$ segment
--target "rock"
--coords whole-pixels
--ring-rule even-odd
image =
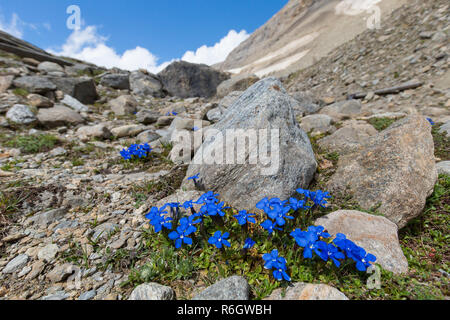
[[[351,240],[368,252],[376,256],[376,263],[381,265],[384,269],[392,272],[396,274],[408,273],[408,263],[400,246],[397,233],[398,229],[396,224],[381,216],[377,216],[353,210],[339,210],[320,218],[315,221],[315,225],[321,225],[331,234],[343,233]]]
[[[47,78],[42,76],[25,76],[17,78],[12,82],[15,87],[22,88],[26,90],[30,93],[46,94],[47,92],[54,91],[57,89],[56,85]]]
[[[352,152],[358,149],[358,147],[362,145],[366,139],[377,134],[378,132],[373,126],[365,122],[361,121],[356,121],[352,120],[339,129],[331,135],[319,140],[318,143],[321,148],[326,150],[330,152],[336,152],[342,155]]]
[[[217,88],[217,97],[224,97],[233,91],[244,91],[248,89],[252,85],[260,80],[256,75],[248,75],[244,74],[242,75],[238,75],[231,78],[222,82]]]
[[[97,293],[96,290],[92,290],[85,292],[81,294],[77,300],[91,300],[95,297]]]
[[[25,278],[27,281],[35,279],[43,270],[45,266],[45,262],[43,261],[38,261],[34,263],[31,268],[32,268]]]
[[[67,151],[62,147],[58,147],[54,149],[52,149],[49,153],[49,155],[54,157],[61,156],[67,154]]]
[[[37,116],[38,120],[44,127],[51,128],[55,128],[60,126],[64,126],[77,125],[83,123],[84,119],[80,115],[80,114],[73,110],[69,108],[62,105],[55,105],[53,108],[39,109]]]
[[[140,123],[147,125],[157,122],[158,118],[159,118],[160,114],[156,112],[148,110],[140,110],[136,115],[136,120]]]
[[[177,115],[171,123],[168,129],[168,133],[170,137],[175,131],[183,130],[192,131],[195,126],[196,127],[200,129],[206,127],[210,125],[209,121],[195,119],[178,117]]]
[[[111,108],[112,111],[117,115],[121,116],[130,114],[134,114],[137,110],[137,101],[130,95],[124,95],[112,100],[108,103]]]
[[[13,94],[3,93],[2,95],[0,92],[0,114],[6,113],[10,107],[11,107],[16,104],[20,104],[21,100],[20,98]]]
[[[243,277],[237,276],[233,276],[222,280],[207,288],[200,293],[195,296],[192,300],[249,300],[249,292],[250,288],[247,282]]]
[[[130,83],[130,87],[133,93],[140,96],[145,96],[149,95],[154,97],[161,98],[165,97],[167,94],[166,90],[163,87],[161,80],[155,75],[147,72],[139,71],[135,71],[130,73],[129,79]]]
[[[47,275],[46,278],[52,282],[55,283],[61,282],[65,281],[68,277],[75,273],[78,269],[77,267],[71,264],[65,263],[67,264],[59,265],[55,266]]]
[[[143,143],[149,143],[154,141],[160,138],[160,135],[155,132],[156,131],[151,130],[147,130],[143,132],[142,132],[138,135],[136,139],[140,142]]]
[[[349,300],[344,294],[335,288],[324,284],[313,284],[303,283],[295,283],[288,287],[284,293],[282,288],[274,290],[270,296],[263,300]]]
[[[54,103],[49,99],[39,94],[29,94],[27,97],[28,103],[32,106],[38,108],[49,108],[53,107]]]
[[[49,80],[56,85],[57,89],[62,91],[66,94],[74,98],[80,102],[84,104],[92,104],[98,99],[98,95],[96,89],[95,83],[93,79],[89,77],[81,77],[75,78],[65,77],[67,78],[59,77],[49,77]]]
[[[27,263],[29,259],[28,255],[24,254],[20,254],[10,261],[8,263],[2,270],[3,274],[11,274],[16,272],[22,269]]]
[[[220,107],[224,109],[228,109],[232,104],[236,102],[241,95],[242,95],[243,91],[234,91],[232,92],[231,92],[223,98],[220,101],[218,105]]]
[[[221,120],[223,116],[223,115],[226,111],[225,109],[221,107],[217,107],[217,108],[212,109],[207,112],[206,117],[209,121],[213,122],[217,122]]]
[[[309,92],[299,91],[295,92],[289,94],[298,102],[298,105],[294,107],[297,116],[298,115],[300,114],[305,115],[309,115],[314,114],[320,111],[321,107],[321,103]],[[326,102],[323,103],[327,104]],[[333,101],[334,103],[334,98]]]
[[[401,228],[411,219],[419,215],[425,206],[426,198],[432,194],[437,178],[437,173],[434,160],[434,145],[431,133],[431,126],[425,118],[421,116],[413,115],[396,122],[387,129],[367,139],[361,147],[355,152],[339,158],[338,169],[327,184],[328,189],[333,195],[351,196],[358,202],[361,207],[367,210],[375,208],[382,214]]]
[[[65,105],[78,112],[88,112],[91,110],[87,106],[81,103],[81,102],[74,98],[69,95],[65,94],[63,100],[61,100],[61,104],[62,103]]]
[[[446,133],[446,137],[449,138],[450,138],[450,121],[448,121],[440,127],[439,132],[440,133]]]
[[[67,212],[65,208],[58,208],[60,209],[55,209],[42,213],[41,213],[30,218],[30,220],[36,224],[44,227],[64,217]]]
[[[71,296],[64,291],[63,289],[52,294],[43,297],[39,300],[55,301],[59,301],[64,300],[70,297]]]
[[[80,127],[77,131],[77,136],[79,136],[82,141],[87,141],[91,139],[108,139],[112,138],[113,134],[111,132],[105,124],[97,124],[99,125],[90,126],[86,126]]]
[[[49,244],[41,249],[38,253],[38,258],[41,260],[49,262],[53,260],[58,252],[59,248],[58,245],[54,244]]]
[[[64,68],[59,65],[58,64],[53,62],[45,61],[46,62],[41,62],[37,67],[39,71],[47,73],[58,72],[64,72]]]
[[[101,81],[100,82],[102,85],[110,87],[114,89],[123,90],[128,90],[130,89],[130,85],[129,76],[127,73],[123,73],[119,74],[107,74],[101,77]]]
[[[189,63],[184,61],[176,61],[171,64],[158,74],[158,75],[167,91],[172,95],[182,98],[195,97],[211,97],[215,95],[217,86],[230,77],[226,74],[216,70],[206,65]]]
[[[22,59],[22,61],[26,64],[36,67],[40,64],[40,61],[37,60],[32,58],[26,58],[28,57]]]
[[[10,108],[6,114],[6,119],[16,124],[25,125],[32,124],[36,122],[37,118],[35,114],[29,106],[18,104],[17,104]]]
[[[436,167],[438,174],[445,174],[450,176],[450,161],[442,161],[438,163],[437,162]]]
[[[235,208],[253,210],[257,202],[264,197],[279,197],[285,200],[295,193],[296,188],[308,186],[312,179],[317,166],[311,144],[306,133],[300,129],[294,118],[292,107],[296,102],[287,94],[279,81],[273,78],[267,78],[260,81],[248,89],[230,108],[222,120],[213,126],[223,137],[228,129],[244,129],[236,132],[239,137],[251,129],[258,131],[259,129],[279,129],[279,145],[267,146],[271,153],[272,160],[268,160],[265,165],[260,161],[256,164],[247,163],[243,164],[225,164],[225,159],[218,159],[223,164],[207,164],[202,161],[203,155],[209,155],[215,150],[222,147],[220,134],[208,136],[207,129],[205,141],[196,154],[187,172],[187,176],[192,176],[200,172],[201,182],[207,190],[213,190],[220,194],[220,198]],[[252,146],[250,152],[247,147],[242,158],[247,159],[250,155],[255,156],[257,152],[256,146]],[[230,154],[231,150],[226,150],[223,154]]]
[[[353,115],[360,115],[362,107],[360,100],[347,100],[345,101],[337,102],[331,105],[326,106],[320,110],[319,114],[326,114],[330,116],[336,120],[341,120]]]
[[[128,300],[175,300],[175,293],[172,288],[155,283],[145,283],[136,287],[132,292]]]
[[[6,90],[8,90],[12,84],[14,77],[15,76],[10,75],[8,76],[0,76],[0,94],[6,92]]]
[[[92,238],[94,241],[99,239],[100,238],[105,238],[117,228],[119,228],[119,225],[107,222],[102,224],[94,228],[94,234],[92,237]]]
[[[124,126],[118,127],[112,129],[111,132],[114,136],[118,138],[127,137],[133,137],[137,135],[146,129],[146,127],[141,125],[128,125]]]
[[[425,32],[421,32],[419,35],[421,39],[431,39],[433,36],[435,32],[433,31],[423,31]]]
[[[333,119],[327,115],[321,114],[317,114],[313,115],[309,115],[300,119],[300,126],[304,131],[308,133],[310,132],[315,135],[323,133],[333,132],[336,128],[332,125],[333,123]]]
[[[170,125],[171,123],[175,118],[174,116],[160,116],[157,121],[156,126],[160,126],[161,127]]]

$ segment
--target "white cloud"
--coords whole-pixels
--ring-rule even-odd
[[[136,48],[127,50],[122,54],[117,53],[115,49],[107,45],[108,38],[103,36],[97,32],[97,26],[86,26],[88,27],[73,31],[64,44],[58,49],[46,49],[52,54],[69,57],[85,61],[108,68],[116,67],[121,69],[133,71],[142,68],[146,69],[153,73],[158,73],[171,63],[180,59],[175,59],[160,63],[158,57],[145,48],[138,46]],[[202,63],[210,65],[223,61],[232,50],[249,36],[245,30],[238,33],[232,29],[228,34],[212,47],[203,46],[197,49],[195,53],[192,51],[188,51],[183,55],[182,60],[194,63]]]
[[[13,13],[10,22],[8,23],[4,20],[2,16],[0,16],[0,30],[1,30],[10,34],[18,38],[22,38],[23,34],[23,28],[25,24],[19,17],[16,13]]]
[[[111,68],[115,67],[126,70],[136,70],[142,68],[149,70],[150,72],[157,73],[168,65],[166,64],[158,65],[158,58],[146,49],[138,46],[136,48],[127,50],[121,55],[116,52],[114,48],[110,47],[106,44],[108,38],[98,34],[96,26],[87,26],[86,28],[74,31],[68,38],[60,50],[48,49],[49,52],[57,55],[70,57],[96,64],[107,68]]]
[[[224,61],[231,51],[237,47],[238,45],[249,37],[249,34],[244,30],[240,31],[239,33],[234,30],[230,30],[228,34],[217,43],[211,47],[204,45],[199,48],[194,52],[192,51],[187,51],[183,56],[181,60],[193,63],[201,63],[211,65]]]

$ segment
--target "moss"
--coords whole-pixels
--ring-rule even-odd
[[[396,120],[397,119],[387,118],[373,118],[368,121],[376,130],[380,131],[384,130],[394,123]]]
[[[11,147],[18,148],[24,153],[30,154],[31,153],[36,153],[45,152],[53,149],[56,145],[60,143],[57,137],[49,134],[42,134],[38,135],[21,135],[15,136],[10,140],[5,142],[5,145]]]

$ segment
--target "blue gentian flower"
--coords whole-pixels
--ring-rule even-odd
[[[305,201],[303,200],[299,200],[295,198],[290,198],[289,201],[289,205],[292,210],[297,211],[299,209],[304,209],[305,207]]]
[[[172,229],[172,222],[171,224],[172,218],[167,217],[163,216],[157,216],[159,217],[154,217],[150,222],[150,224],[154,227],[154,231],[157,233],[161,231],[163,227],[170,230]]]
[[[353,251],[354,255],[354,258],[353,258],[356,263],[356,268],[360,271],[366,271],[367,269],[371,264],[371,262],[375,262],[376,261],[376,257],[374,255],[366,253],[366,252],[363,248],[359,247],[358,247]]]
[[[199,128],[195,126],[191,129],[194,131],[194,132],[199,130]]]
[[[246,210],[242,210],[236,215],[233,216],[239,221],[237,222],[241,225],[245,225],[247,222],[252,223],[256,223],[255,217],[254,219],[255,214],[249,213],[248,214]]]
[[[200,211],[203,215],[216,216],[218,215],[222,217],[225,216],[225,212],[223,210],[229,208],[227,207],[222,207],[224,206],[224,202],[220,202],[219,204],[210,203],[203,205],[200,209]]]
[[[338,250],[336,246],[330,243],[330,244],[327,245],[327,249],[328,257],[332,260],[336,267],[340,267],[340,262],[338,259],[343,260],[341,259],[345,259],[345,255],[341,252]]]
[[[220,195],[219,194],[215,194],[211,191],[208,191],[199,198],[196,202],[198,204],[210,204],[210,203],[214,204],[218,202],[220,201],[216,198]]]
[[[435,123],[431,118],[426,118],[428,121],[432,126],[436,124]]]
[[[188,178],[186,179],[189,180],[194,180],[195,181],[199,179],[199,173],[195,175]]]
[[[242,248],[246,249],[250,249],[255,245],[255,241],[254,241],[250,238],[248,238],[245,240],[244,247]]]
[[[172,232],[168,235],[170,239],[175,241],[175,246],[177,249],[180,248],[183,243],[187,244],[188,245],[192,245],[192,239],[188,237],[187,230],[183,228],[185,227],[180,226],[176,229],[177,230]]]
[[[275,230],[283,230],[280,228],[276,227],[276,224],[270,220],[265,220],[262,224],[261,222],[261,227],[262,227],[270,233],[268,234],[272,234],[274,231]]]
[[[209,238],[208,242],[213,245],[214,245],[219,249],[221,249],[223,245],[224,246],[230,247],[231,246],[227,239],[229,237],[229,233],[227,232],[223,233],[223,236],[221,232],[222,231],[216,231],[213,236]]]
[[[273,271],[273,275],[276,280],[280,281],[284,279],[289,282],[291,279],[287,273],[286,274],[287,263],[284,257],[280,257],[278,254],[278,250],[274,249],[271,253],[267,253],[263,255],[263,260],[265,261],[264,268],[269,269],[276,269]]]
[[[189,235],[197,231],[197,228],[193,225],[198,223],[202,220],[193,220],[196,218],[191,216],[188,218],[184,217],[181,219],[180,220],[180,228],[185,231],[184,233],[185,235]]]

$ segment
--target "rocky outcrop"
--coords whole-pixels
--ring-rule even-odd
[[[218,85],[229,78],[227,74],[213,69],[206,65],[189,63],[184,61],[178,61],[171,64],[158,74],[165,88],[170,94],[181,98],[198,97],[210,97],[214,96]]]

